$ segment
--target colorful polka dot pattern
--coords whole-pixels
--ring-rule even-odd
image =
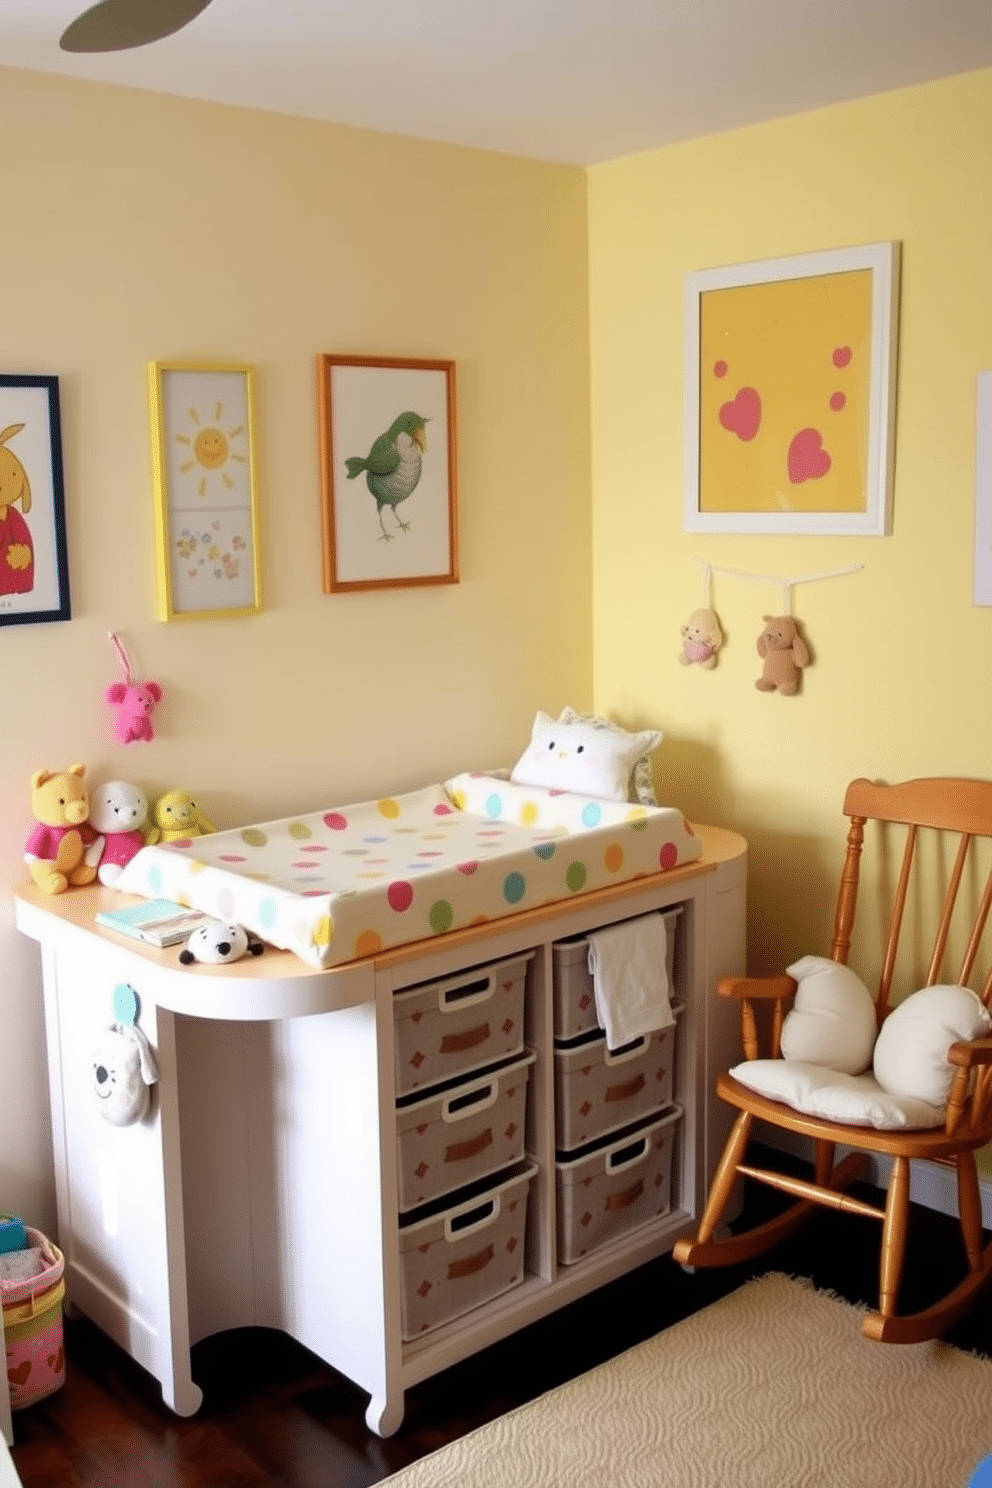
[[[608,801],[522,786],[488,776],[465,774],[421,791],[141,850],[117,882],[121,891],[180,899],[208,912],[238,921],[272,944],[294,951],[312,966],[325,967],[373,955],[384,949],[503,917],[525,909],[672,868],[700,857],[702,846],[678,810]]]

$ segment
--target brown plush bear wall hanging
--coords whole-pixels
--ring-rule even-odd
[[[777,690],[784,695],[795,695],[799,689],[803,670],[811,661],[809,649],[800,633],[797,622],[790,616],[766,616],[763,629],[757,640],[757,651],[764,663],[761,677],[754,683],[757,689],[764,692]]]

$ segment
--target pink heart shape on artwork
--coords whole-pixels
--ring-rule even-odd
[[[795,435],[789,447],[787,464],[789,480],[793,484],[800,484],[807,480],[821,478],[830,470],[832,462],[829,453],[822,448],[823,442],[821,432],[808,428],[800,431]]]
[[[722,427],[735,434],[744,442],[750,442],[757,434],[761,421],[761,400],[756,390],[751,387],[743,387],[738,391],[734,400],[721,405],[719,412],[719,421]]]

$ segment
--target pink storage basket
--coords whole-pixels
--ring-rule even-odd
[[[64,1383],[65,1369],[62,1317],[64,1258],[60,1250],[39,1231],[26,1227],[29,1245],[41,1248],[44,1270],[25,1280],[0,1281],[6,1348],[6,1363],[12,1409],[20,1409],[55,1392]]]

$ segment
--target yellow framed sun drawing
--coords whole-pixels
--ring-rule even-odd
[[[685,289],[684,523],[689,532],[884,535],[890,531],[895,411],[899,244],[885,242],[706,270],[687,275]]]
[[[262,608],[255,471],[252,367],[242,364],[158,361],[148,365],[155,506],[156,561],[159,616],[162,620],[220,618],[254,614]]]

